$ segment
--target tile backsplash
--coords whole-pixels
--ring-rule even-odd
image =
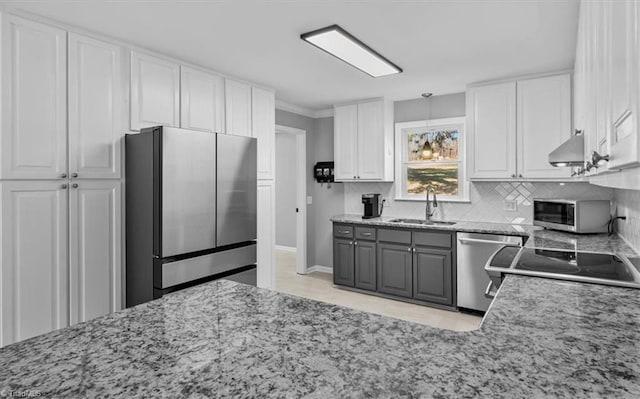
[[[532,199],[540,197],[613,199],[613,189],[582,183],[496,182],[472,182],[470,186],[470,202],[440,202],[433,218],[437,219],[460,220],[525,224],[532,224]],[[394,200],[395,190],[393,183],[359,183],[344,183],[345,203],[345,212],[351,214],[361,214],[363,210],[361,202],[361,195],[367,193],[380,193],[386,201],[383,215],[387,216],[417,218],[424,218],[425,212],[425,201],[410,201]],[[517,202],[517,211],[504,211],[504,200],[511,200]]]
[[[640,190],[628,190],[616,189],[614,192],[614,206],[617,208],[616,211],[617,216],[627,216],[627,221],[617,221],[617,230],[636,251],[640,251]]]

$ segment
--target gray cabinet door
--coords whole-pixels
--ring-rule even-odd
[[[452,286],[452,264],[451,251],[417,247],[414,253],[413,266],[413,295],[414,299],[422,300],[445,305],[453,305]]]
[[[355,287],[367,290],[376,291],[376,246],[375,242],[365,241],[357,241],[357,245],[355,245]]]
[[[352,240],[348,239],[335,238],[333,251],[334,259],[334,272],[333,270],[334,283],[339,285],[354,286],[354,252]]]
[[[412,253],[409,245],[403,245],[379,243],[377,247],[378,251],[377,286],[379,292],[387,294],[408,297],[412,297]]]

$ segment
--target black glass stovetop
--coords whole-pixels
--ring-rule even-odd
[[[523,248],[519,257],[512,268],[516,270],[590,278],[596,279],[632,282],[637,279],[629,265],[623,261],[620,257],[612,254],[554,250],[530,248]]]

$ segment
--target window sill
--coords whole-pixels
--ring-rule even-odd
[[[461,198],[457,199],[451,198],[442,198],[438,197],[436,201],[446,203],[448,202],[453,203],[471,203],[470,199],[466,198]],[[419,202],[424,202],[426,198],[413,198],[401,197],[397,197],[393,199],[395,200],[393,201],[398,201]]]

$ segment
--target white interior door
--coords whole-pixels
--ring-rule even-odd
[[[570,178],[571,168],[555,167],[548,163],[548,154],[571,137],[571,78],[569,74],[517,81],[517,136],[518,178]]]
[[[511,82],[471,88],[467,90],[467,113],[468,121],[467,125],[469,152],[471,156],[469,168],[470,178],[516,178],[516,82]]]
[[[122,121],[123,86],[122,77],[122,51],[120,47],[72,33],[69,33],[69,174],[82,178],[118,179],[121,174],[121,143],[125,130]]]
[[[273,91],[252,87],[252,136],[257,138],[258,151],[257,160],[257,171],[258,179],[273,179],[275,174],[275,97]]]
[[[66,32],[61,30],[6,14],[2,14],[2,68],[1,87],[2,118],[0,138],[0,178],[9,179],[54,179],[67,172],[67,105]]]
[[[71,325],[120,310],[121,306],[121,182],[117,180],[83,180],[72,184],[69,195],[70,277],[70,321]]]
[[[179,110],[180,70],[179,65],[156,57],[131,51],[131,129],[136,131],[146,127],[161,126],[179,127]]]
[[[367,180],[382,180],[384,173],[385,155],[384,153],[385,135],[384,116],[384,101],[376,101],[358,104],[357,140],[358,156],[358,179]]]
[[[226,133],[243,136],[252,137],[252,113],[251,108],[252,104],[251,91],[251,86],[236,81],[225,79],[225,107]]]
[[[68,189],[59,182],[51,181],[5,181],[0,183],[2,194],[1,226],[2,230],[0,265],[1,302],[0,325],[0,346],[5,345],[67,326],[69,318],[68,297],[68,246],[67,229]]]
[[[181,66],[181,127],[187,129],[200,130],[210,132],[225,132],[224,109],[224,79],[220,76],[183,66]]]
[[[335,167],[334,171],[336,180],[356,180],[358,172],[358,141],[357,137],[358,131],[358,106],[354,103],[353,105],[339,106],[334,108],[334,155]]]

